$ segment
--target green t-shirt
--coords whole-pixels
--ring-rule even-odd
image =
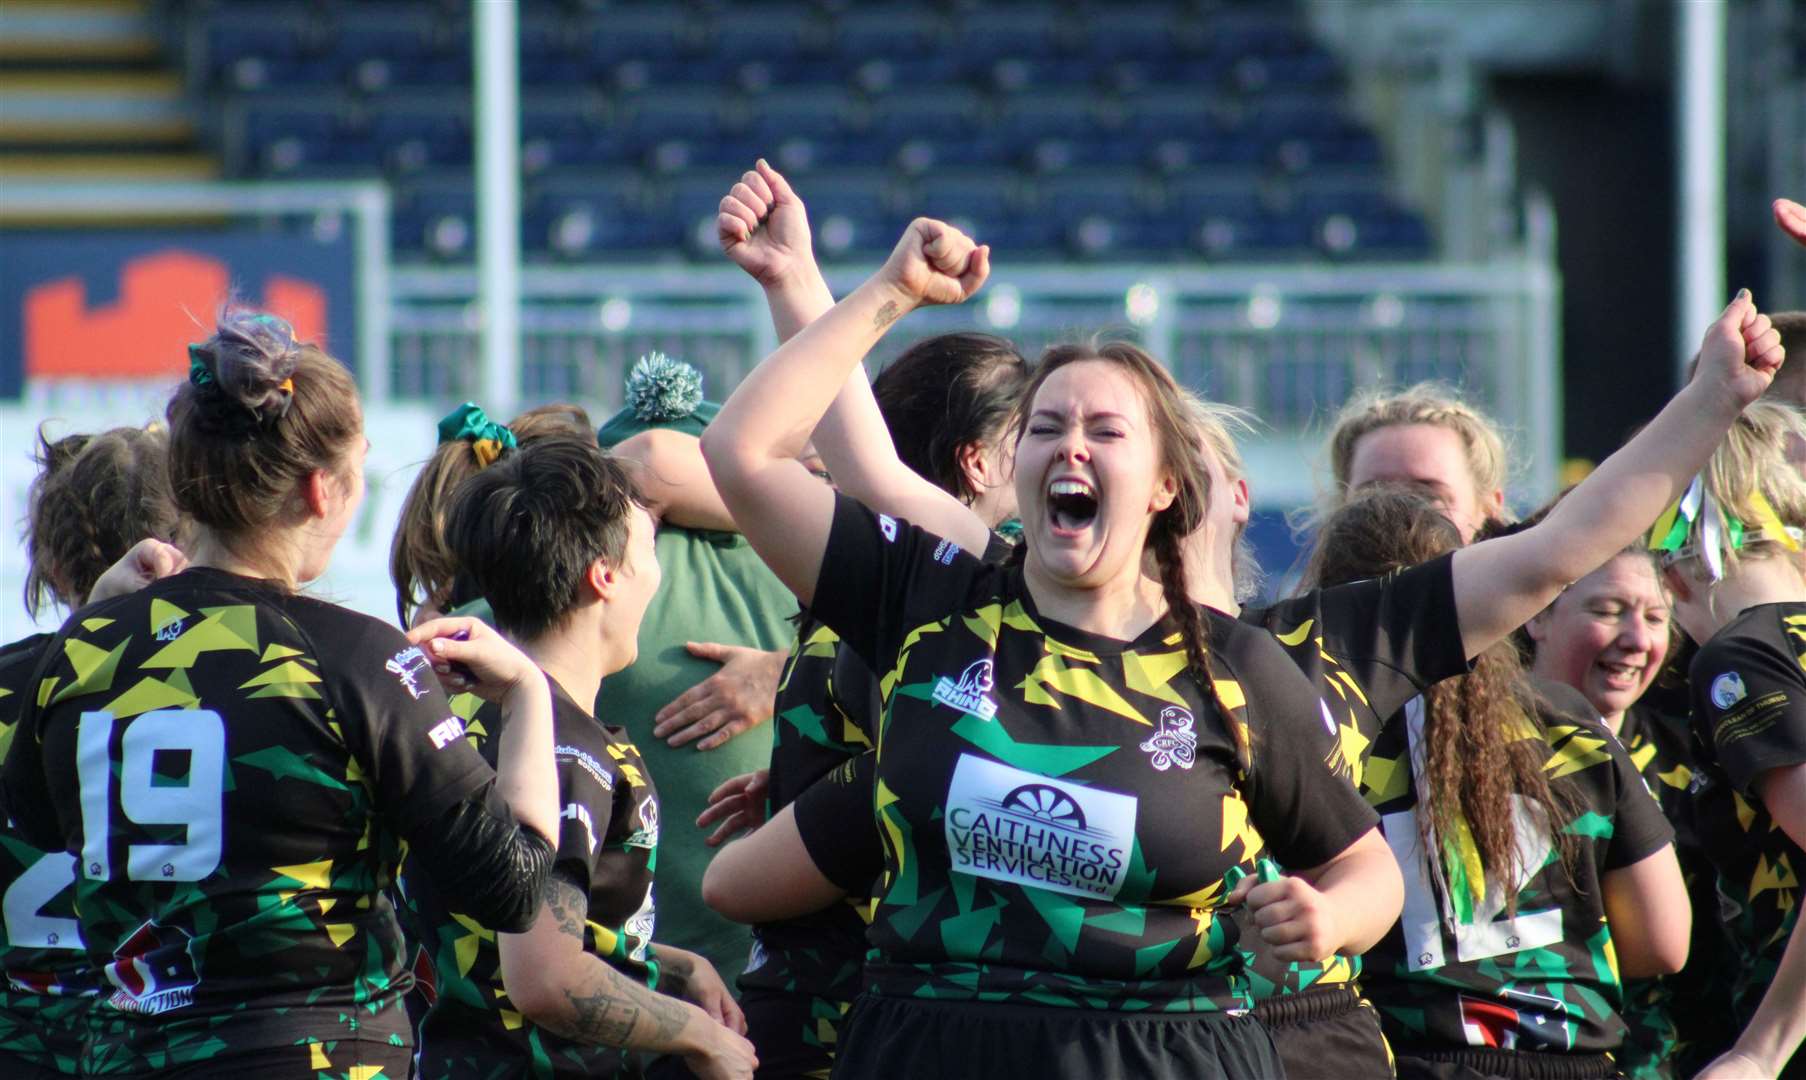
[[[722,919],[701,902],[702,876],[714,851],[703,844],[707,833],[691,824],[707,803],[708,794],[725,779],[769,765],[772,729],[765,723],[712,751],[697,751],[695,742],[676,748],[652,735],[653,717],[667,703],[720,669],[718,664],[692,656],[684,648],[686,642],[713,642],[775,650],[787,647],[795,633],[788,617],[798,609],[796,600],[739,535],[661,527],[655,546],[664,580],[641,626],[637,661],[604,681],[595,713],[607,723],[623,727],[642,754],[658,788],[667,826],[661,833],[655,883],[659,914],[659,941],[704,954],[731,985],[745,965],[752,940],[749,928]]]

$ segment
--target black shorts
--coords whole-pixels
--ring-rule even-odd
[[[1376,1011],[1352,985],[1335,985],[1308,989],[1298,993],[1267,998],[1258,1003],[1252,1013],[1267,1028],[1283,1061],[1287,1080],[1342,1080],[1346,1078],[1388,1078],[1394,1075],[1393,1061]]]
[[[819,996],[754,987],[743,991],[740,1001],[748,1026],[747,1037],[754,1045],[759,1060],[757,1080],[827,1080],[833,1064],[836,1046],[850,1004]]]
[[[160,1080],[241,1080],[250,1076],[262,1080],[332,1080],[351,1075],[363,1076],[371,1080],[405,1080],[412,1075],[413,1046],[397,1046],[374,1040],[339,1040],[325,1052],[325,1069],[310,1044],[252,1050],[239,1054],[227,1054],[191,1064],[167,1067],[154,1073]]]
[[[1396,1053],[1399,1080],[1611,1080],[1622,1075],[1609,1054],[1572,1054],[1511,1051],[1485,1048],[1435,1049],[1400,1047]]]
[[[1265,1029],[1251,1015],[1219,1013],[1139,1013],[1025,1005],[878,997],[868,992],[854,1004],[842,1033],[832,1076],[846,1080],[989,1080],[1075,1078],[1092,1080],[1265,1080],[1282,1075],[1282,1064]]]

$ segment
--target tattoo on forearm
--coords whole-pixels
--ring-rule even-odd
[[[566,1038],[597,1045],[651,1049],[665,1049],[689,1021],[686,1007],[635,982],[594,955],[584,953],[579,986],[562,988],[569,1009],[556,1017],[535,1017],[536,1021]],[[582,941],[586,936],[587,897],[575,884],[554,875],[548,883],[546,905],[561,932]]]
[[[886,301],[876,313],[874,319],[874,328],[883,330],[900,317],[899,305],[894,301]]]

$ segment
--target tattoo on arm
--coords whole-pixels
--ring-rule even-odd
[[[874,317],[874,327],[878,329],[884,329],[900,317],[899,305],[894,301],[886,301],[876,313]]]
[[[656,1050],[668,1048],[690,1019],[687,1007],[640,984],[586,951],[575,959],[576,977],[561,988],[567,1006],[554,1015],[536,1016],[531,1019],[562,1036],[580,1042],[607,1046]],[[546,903],[561,932],[582,942],[586,934],[587,896],[572,882],[554,873],[547,884]]]
[[[574,883],[555,872],[548,878],[545,896],[546,906],[557,922],[560,931],[582,942],[585,938],[588,905],[586,896]]]

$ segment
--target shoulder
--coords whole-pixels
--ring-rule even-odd
[[[46,632],[31,635],[0,647],[0,688],[15,688],[18,680],[28,679],[30,672],[55,638],[55,634]]]
[[[1540,716],[1546,720],[1574,723],[1599,730],[1609,732],[1595,708],[1578,690],[1564,683],[1535,677],[1527,677],[1526,681],[1531,697]]]
[[[1206,607],[1204,613],[1211,651],[1240,676],[1273,679],[1309,689],[1310,682],[1269,631]]]

